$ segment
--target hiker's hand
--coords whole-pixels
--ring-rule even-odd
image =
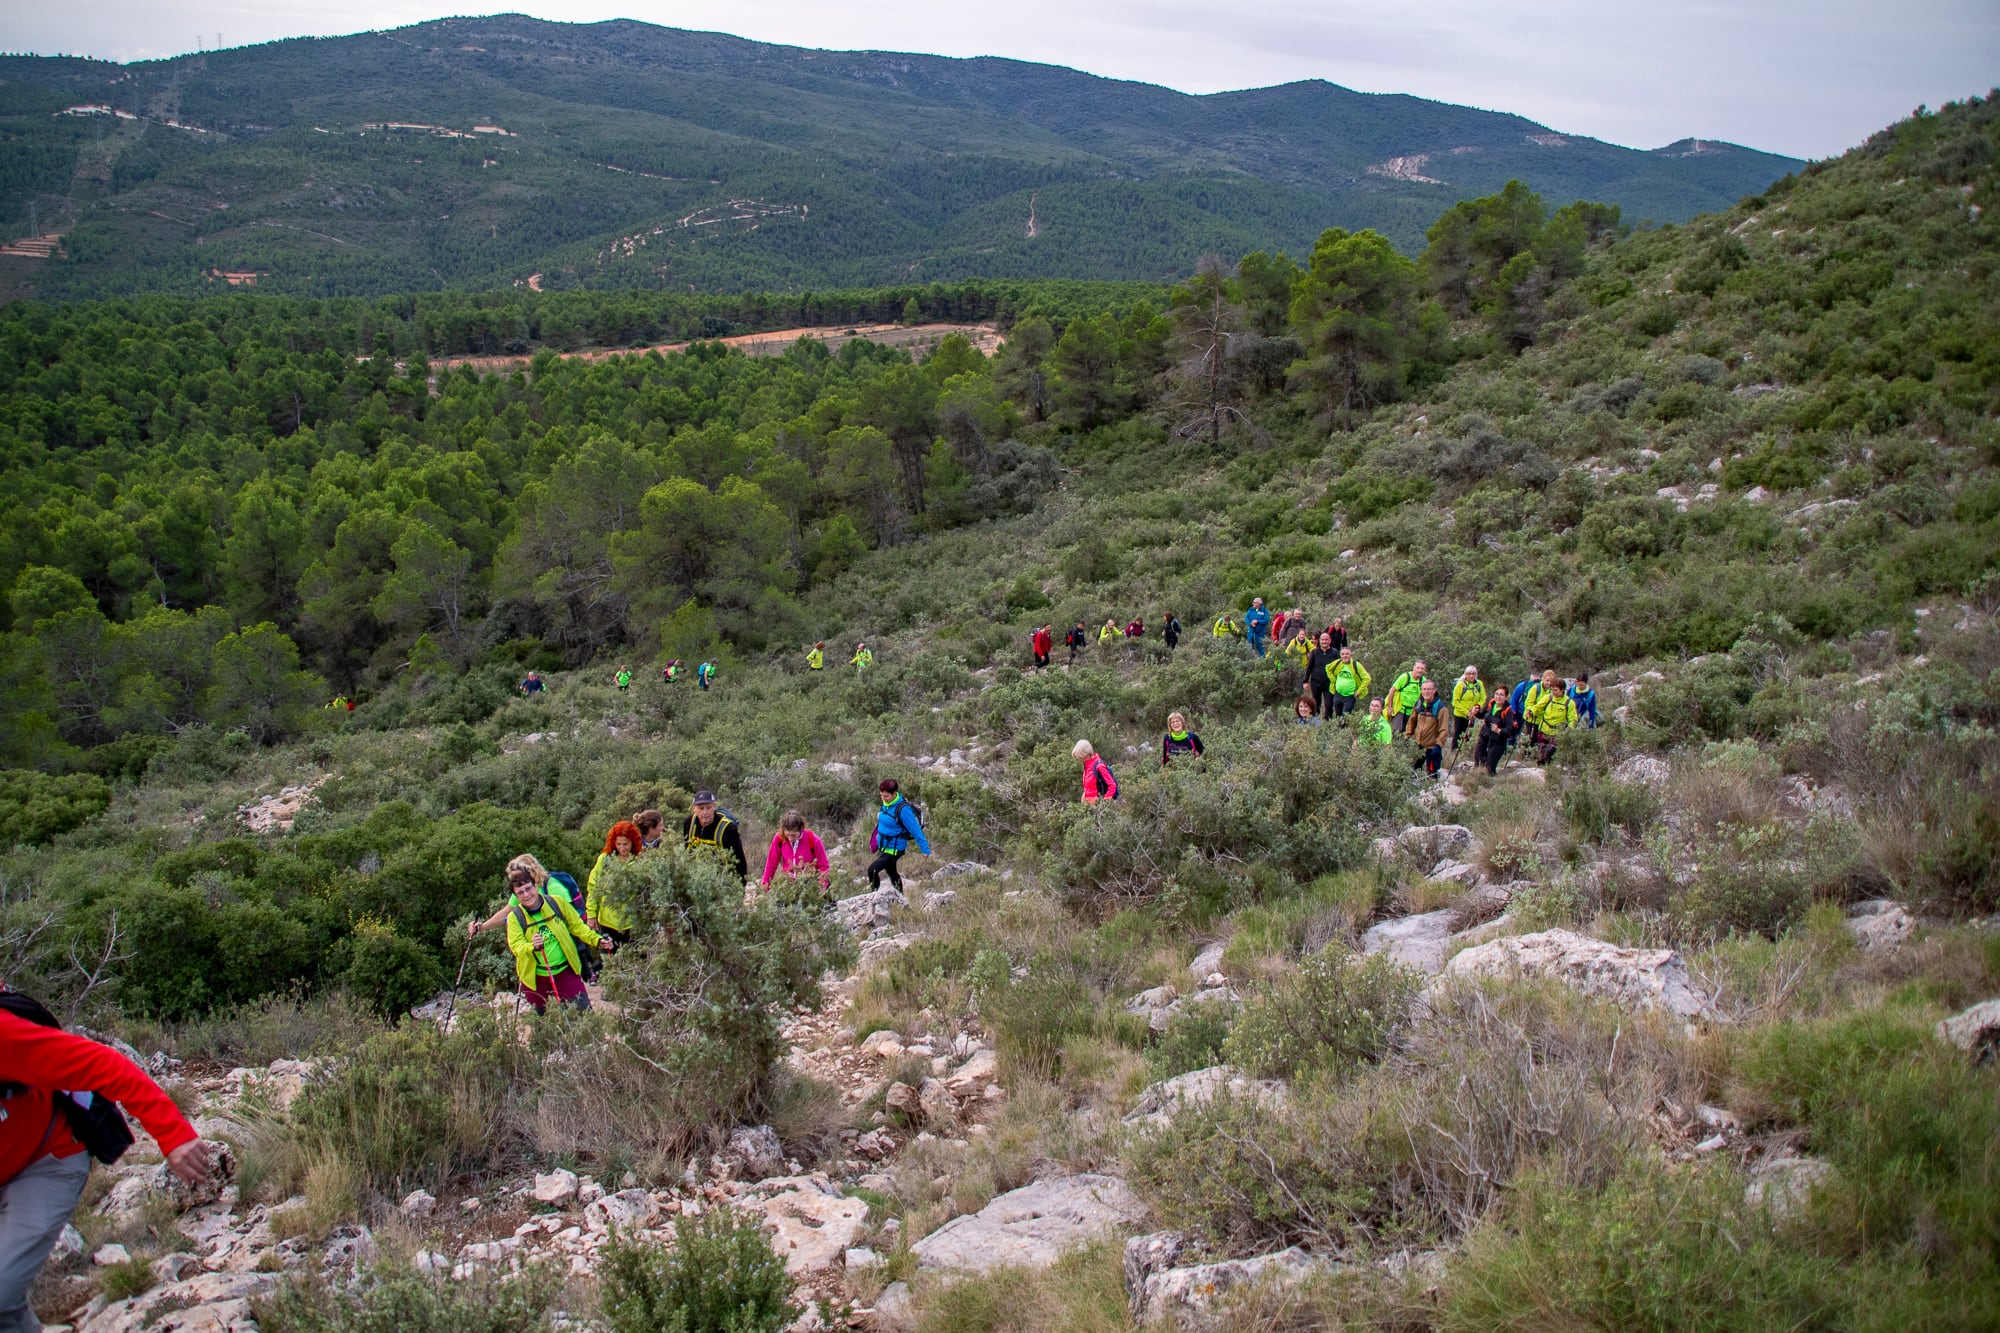
[[[479,932],[481,922],[475,921],[468,922],[467,929],[468,939],[476,938]]]
[[[174,1175],[184,1182],[191,1184],[199,1183],[207,1178],[213,1168],[213,1156],[209,1145],[199,1138],[184,1144],[168,1155],[167,1164]]]
[[[607,957],[617,952],[617,941],[609,937],[600,937],[599,948]]]

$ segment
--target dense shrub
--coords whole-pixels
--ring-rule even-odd
[[[362,920],[347,943],[349,962],[344,973],[344,982],[358,1000],[383,1016],[394,1016],[431,997],[445,980],[445,972],[434,951],[379,924]]]
[[[110,803],[111,791],[104,779],[90,774],[55,776],[30,770],[0,769],[0,847],[38,844],[78,827],[103,813]]]
[[[801,1307],[791,1300],[794,1283],[757,1223],[719,1207],[696,1219],[676,1219],[674,1245],[668,1246],[614,1236],[600,1258],[597,1273],[605,1321],[613,1333],[778,1333],[800,1315]]]
[[[1228,1061],[1260,1077],[1293,1077],[1311,1070],[1341,1076],[1382,1057],[1396,1028],[1404,1021],[1418,989],[1415,975],[1380,954],[1357,960],[1345,944],[1337,941],[1309,958],[1247,1002],[1229,1034],[1223,1053]]]

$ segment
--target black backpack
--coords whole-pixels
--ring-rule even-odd
[[[108,1165],[116,1162],[136,1141],[123,1115],[110,1097],[98,1092],[89,1093],[89,1105],[80,1104],[67,1092],[57,1091],[52,1096],[53,1106],[63,1114],[73,1135],[93,1158]],[[60,1030],[61,1025],[47,1008],[34,998],[13,990],[0,989],[0,1010],[41,1026]],[[9,1094],[26,1089],[24,1084],[0,1083],[0,1090],[7,1090]]]

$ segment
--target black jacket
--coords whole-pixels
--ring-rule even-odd
[[[1175,647],[1182,632],[1181,624],[1177,619],[1170,616],[1163,627],[1163,637],[1169,648]]]
[[[1339,660],[1341,644],[1336,642],[1331,649],[1320,649],[1316,643],[1306,662],[1304,673],[1304,684],[1316,695],[1323,693],[1328,688],[1326,670],[1328,665]]]
[[[707,830],[701,842],[695,842],[695,820],[692,812],[684,821],[682,830],[683,842],[687,847],[708,846],[713,841],[720,849],[727,862],[733,866],[741,879],[748,880],[748,864],[741,837],[740,827],[735,820],[718,811],[715,823],[723,825],[718,839],[714,824]]]

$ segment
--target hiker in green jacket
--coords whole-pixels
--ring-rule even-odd
[[[569,902],[537,888],[533,874],[521,866],[509,872],[509,886],[516,899],[507,919],[507,943],[514,958],[521,995],[540,1013],[545,1012],[547,1002],[553,998],[585,1011],[591,1007],[584,983],[578,942],[613,952],[617,944],[590,928]]]
[[[1403,734],[1420,699],[1428,665],[1420,659],[1407,671],[1398,676],[1391,686],[1385,701],[1385,711],[1397,735]]]
[[[1355,659],[1352,648],[1343,646],[1337,658],[1326,666],[1327,693],[1331,700],[1332,717],[1343,717],[1355,711],[1359,700],[1367,697],[1371,686],[1370,673]]]

